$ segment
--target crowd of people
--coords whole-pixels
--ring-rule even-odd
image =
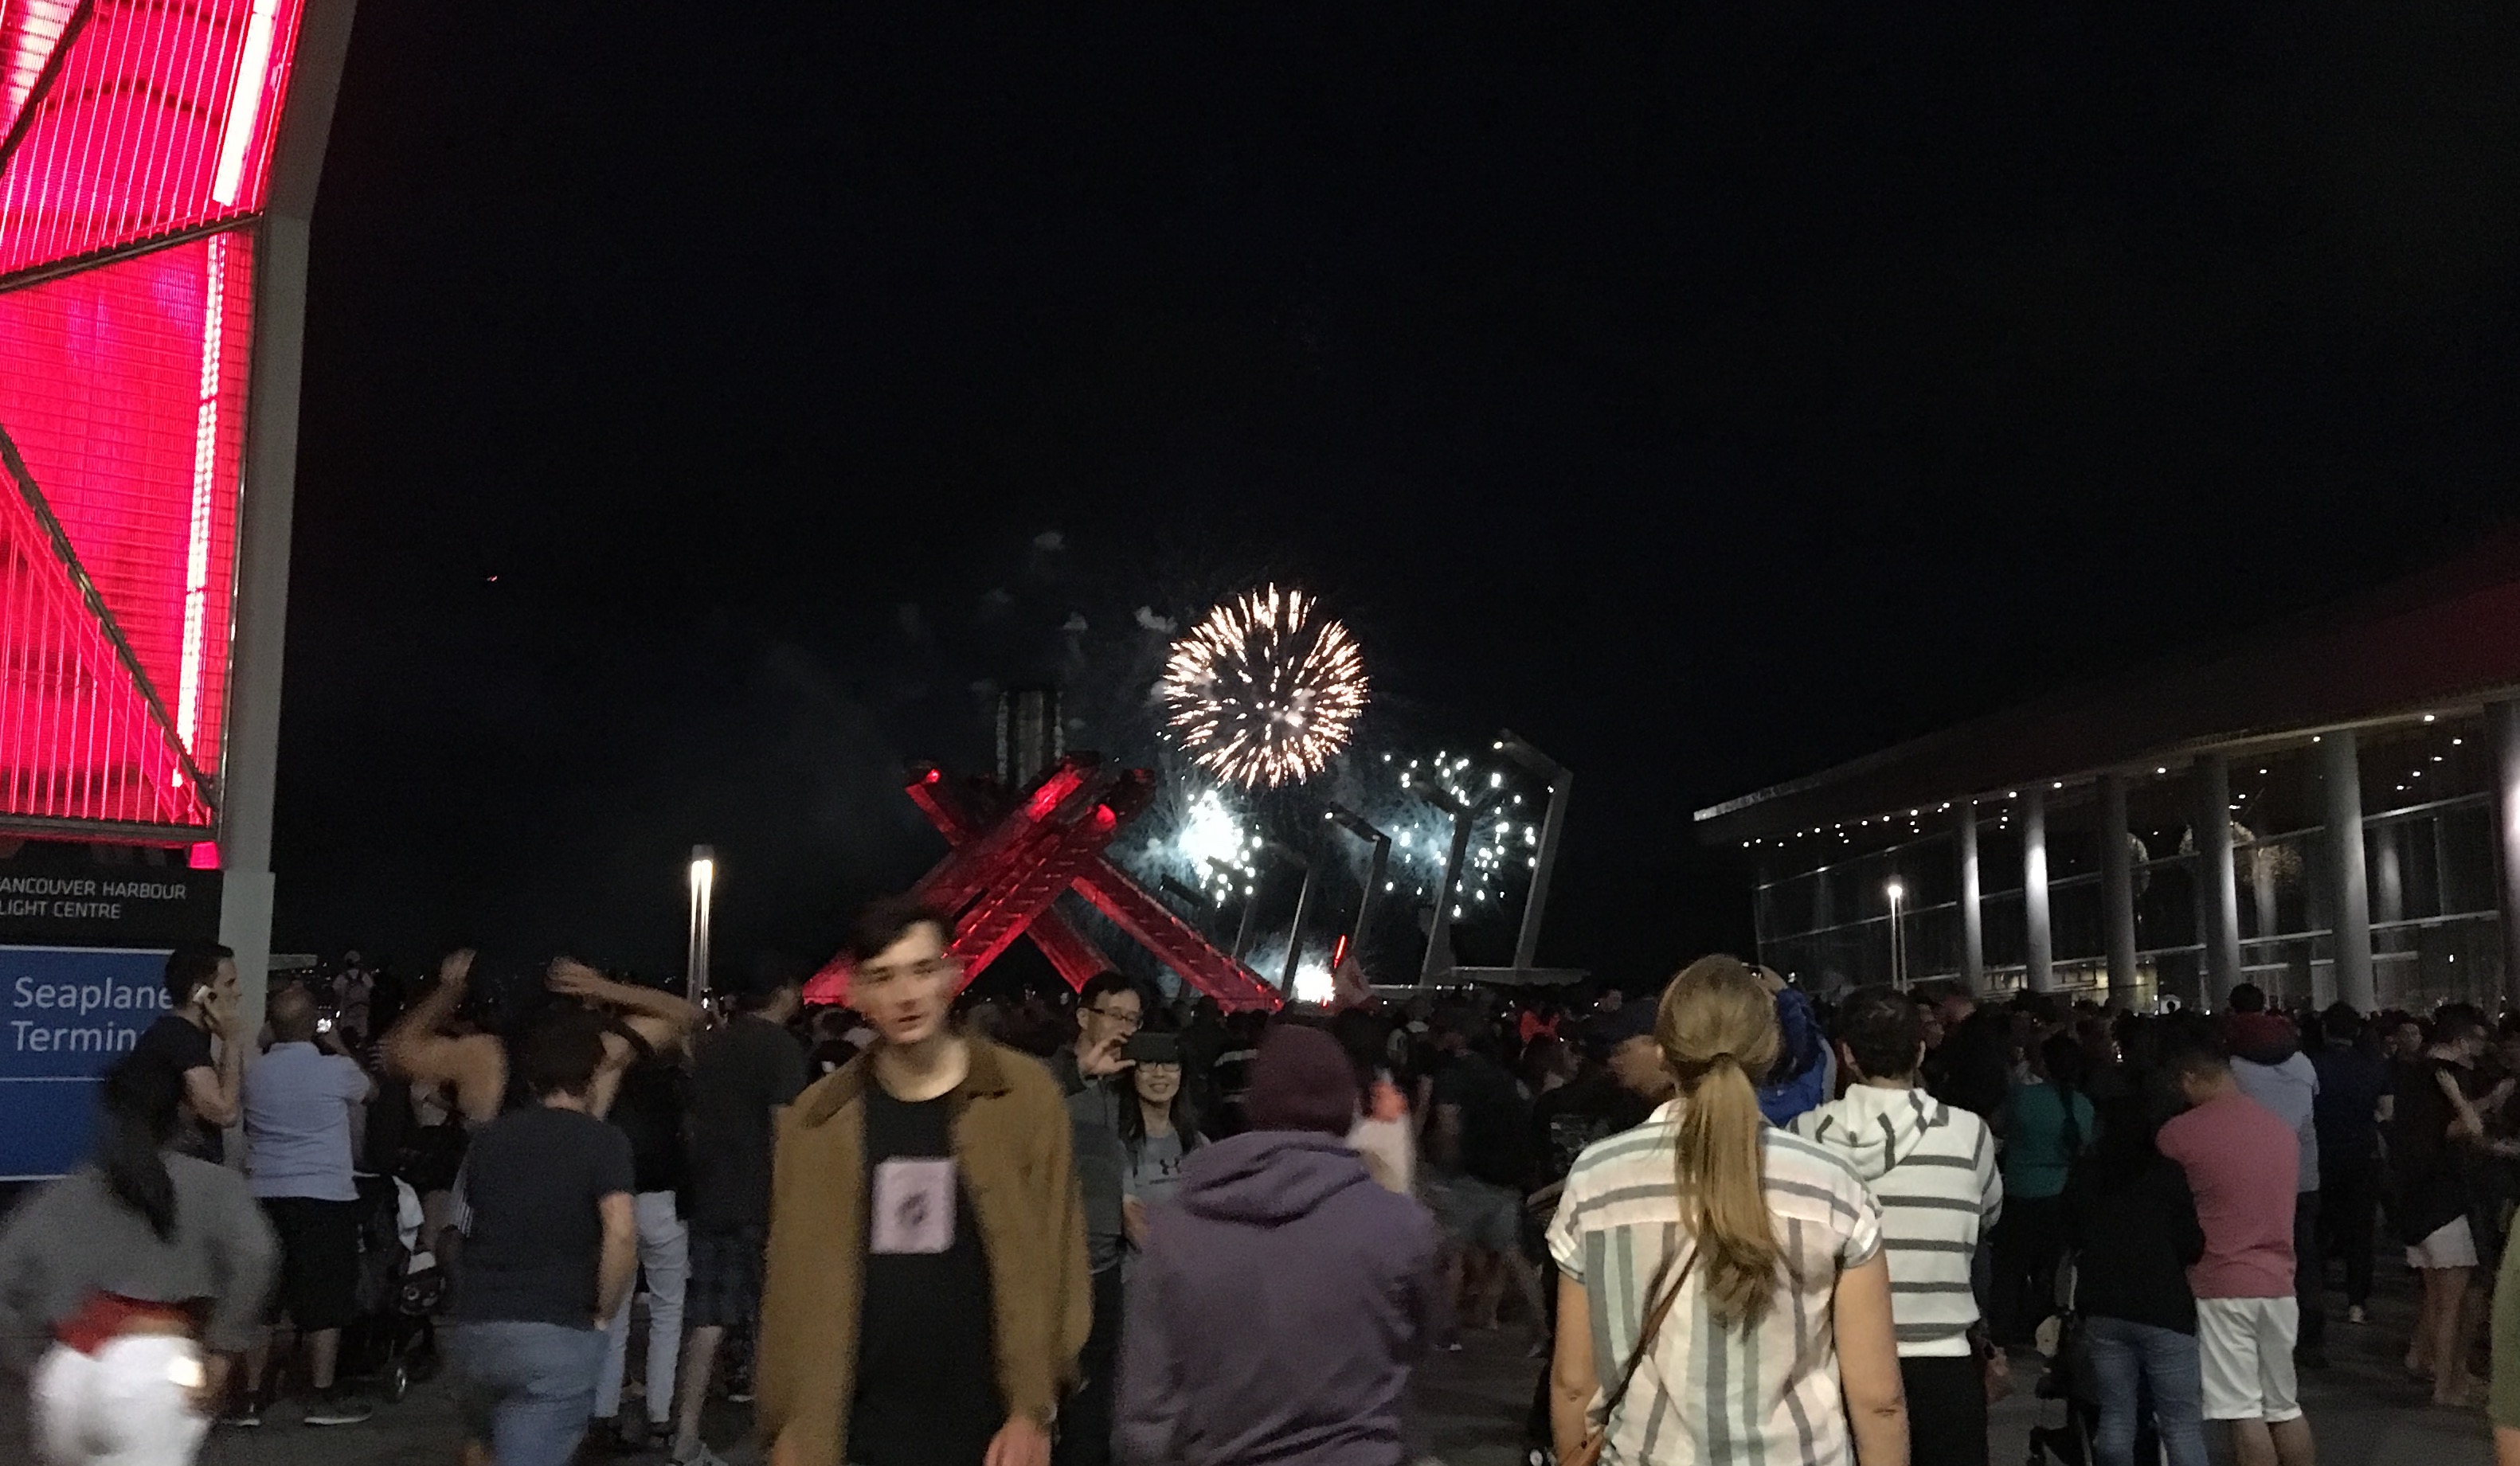
[[[1405,1463],[1429,1454],[1411,1385],[1425,1356],[1511,1329],[1534,1359],[1527,1448],[1556,1463],[1988,1461],[1990,1406],[2031,1361],[2055,1376],[2096,1466],[2203,1466],[2213,1436],[2243,1465],[2307,1466],[2316,1446],[2298,1390],[2338,1328],[2368,1329],[2383,1234],[2419,1281],[2404,1365],[2444,1407],[2491,1401],[2505,1460],[2520,1462],[2520,1284],[2494,1288],[2520,1186],[2520,1028],[2454,1003],[2430,1014],[2281,1011],[2244,983],[2220,1012],[2123,1013],[2025,993],[1999,1002],[1945,982],[1814,997],[1733,957],[1701,958],[1648,999],[1532,1000],[1479,992],[1380,1000],[1351,982],[1334,1009],[1234,1014],[1105,972],[1065,1001],[970,1000],[942,914],[901,898],[871,906],[850,934],[848,1005],[807,1010],[799,969],[770,960],[723,977],[710,1005],[562,958],[528,982],[477,980],[464,952],[410,993],[355,962],[332,980],[275,986],[260,1036],[243,1033],[234,961],[217,947],[185,947],[167,960],[168,1009],[105,1080],[93,1164],[20,1204],[0,1230],[0,1348],[27,1374],[37,1447],[58,1463],[190,1461],[214,1418],[250,1432],[287,1397],[309,1427],[367,1421],[376,1365],[448,1370],[469,1464],[554,1466],[593,1450],[720,1466],[708,1402],[742,1402],[772,1466],[1227,1466],[1238,1462]]]

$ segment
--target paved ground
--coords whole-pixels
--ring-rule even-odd
[[[2403,1291],[2382,1297],[2370,1326],[2331,1328],[2333,1369],[2306,1380],[2306,1402],[2318,1431],[2321,1466],[2484,1466],[2491,1454],[2482,1413],[2434,1409],[2397,1370],[2408,1319]],[[452,1461],[453,1416],[441,1389],[424,1385],[400,1405],[382,1408],[372,1423],[325,1431],[300,1426],[285,1405],[258,1432],[216,1432],[204,1459],[208,1466],[447,1466]],[[1439,1357],[1427,1370],[1419,1389],[1423,1425],[1432,1447],[1449,1466],[1511,1466],[1519,1461],[1521,1423],[1539,1368],[1505,1337],[1473,1335],[1463,1352]],[[2024,1393],[1997,1407],[1992,1466],[2026,1462],[2029,1430],[2043,1418],[2026,1389],[2034,1370],[2023,1365]],[[29,1460],[21,1441],[22,1406],[12,1389],[0,1392],[0,1463]],[[721,1404],[708,1434],[723,1449],[745,1435],[744,1411]],[[747,1450],[727,1449],[736,1466],[750,1466],[758,1458]]]

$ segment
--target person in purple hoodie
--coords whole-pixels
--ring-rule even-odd
[[[1427,1349],[1443,1303],[1437,1227],[1423,1207],[1375,1183],[1346,1140],[1360,1102],[1353,1067],[1333,1038],[1318,1029],[1281,1024],[1257,1050],[1247,1107],[1250,1131],[1194,1150],[1185,1165],[1179,1194],[1149,1214],[1148,1241],[1129,1287],[1115,1442],[1122,1466],[1229,1466],[1263,1461],[1290,1466],[1397,1466],[1404,1460],[1403,1402],[1412,1367]]]

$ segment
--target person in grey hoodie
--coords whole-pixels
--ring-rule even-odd
[[[2295,1211],[2295,1250],[2297,1259],[2318,1259],[2318,1216],[2321,1183],[2315,1110],[2319,1082],[2315,1064],[2302,1051],[2299,1029],[2287,1015],[2267,1010],[2267,995],[2256,984],[2234,985],[2223,1029],[2233,1078],[2242,1092],[2279,1117],[2296,1134],[2300,1151]],[[2296,1295],[2300,1325],[2294,1358],[2300,1367],[2322,1369],[2328,1365],[2324,1350],[2323,1267],[2315,1265],[2296,1267]]]
[[[127,1056],[104,1077],[94,1160],[20,1203],[0,1230],[0,1348],[12,1365],[26,1372],[37,1457],[60,1466],[106,1462],[180,1466],[197,1454],[224,1384],[227,1358],[253,1343],[278,1262],[278,1243],[240,1174],[174,1151],[184,1084],[176,1070]]]
[[[1981,1351],[1972,1336],[1981,1318],[1971,1267],[1984,1239],[2002,1214],[2003,1192],[1991,1133],[1978,1115],[1946,1104],[1916,1086],[1924,1042],[1922,1013],[1909,994],[1874,986],[1850,993],[1838,1012],[1838,1057],[1851,1082],[1845,1096],[1798,1116],[1792,1131],[1843,1157],[1879,1201],[1893,1291],[1893,1319],[1914,1463],[1987,1461],[1988,1421]]]
[[[1123,1335],[1116,1439],[1122,1466],[1396,1466],[1404,1460],[1403,1400],[1412,1368],[1433,1338],[1443,1302],[1437,1227],[1423,1207],[1377,1184],[1345,1140],[1359,1106],[1354,1069],[1334,1040],[1318,1029],[1281,1024],[1259,1047],[1247,1108],[1251,1130],[1192,1152],[1176,1201],[1153,1208]]]

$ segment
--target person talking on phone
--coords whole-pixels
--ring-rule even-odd
[[[183,1101],[175,1144],[177,1152],[217,1163],[224,1159],[223,1131],[241,1120],[245,1048],[240,1034],[240,986],[232,950],[220,944],[196,942],[177,947],[167,957],[163,976],[170,1009],[145,1030],[132,1050],[133,1061],[172,1076]]]

